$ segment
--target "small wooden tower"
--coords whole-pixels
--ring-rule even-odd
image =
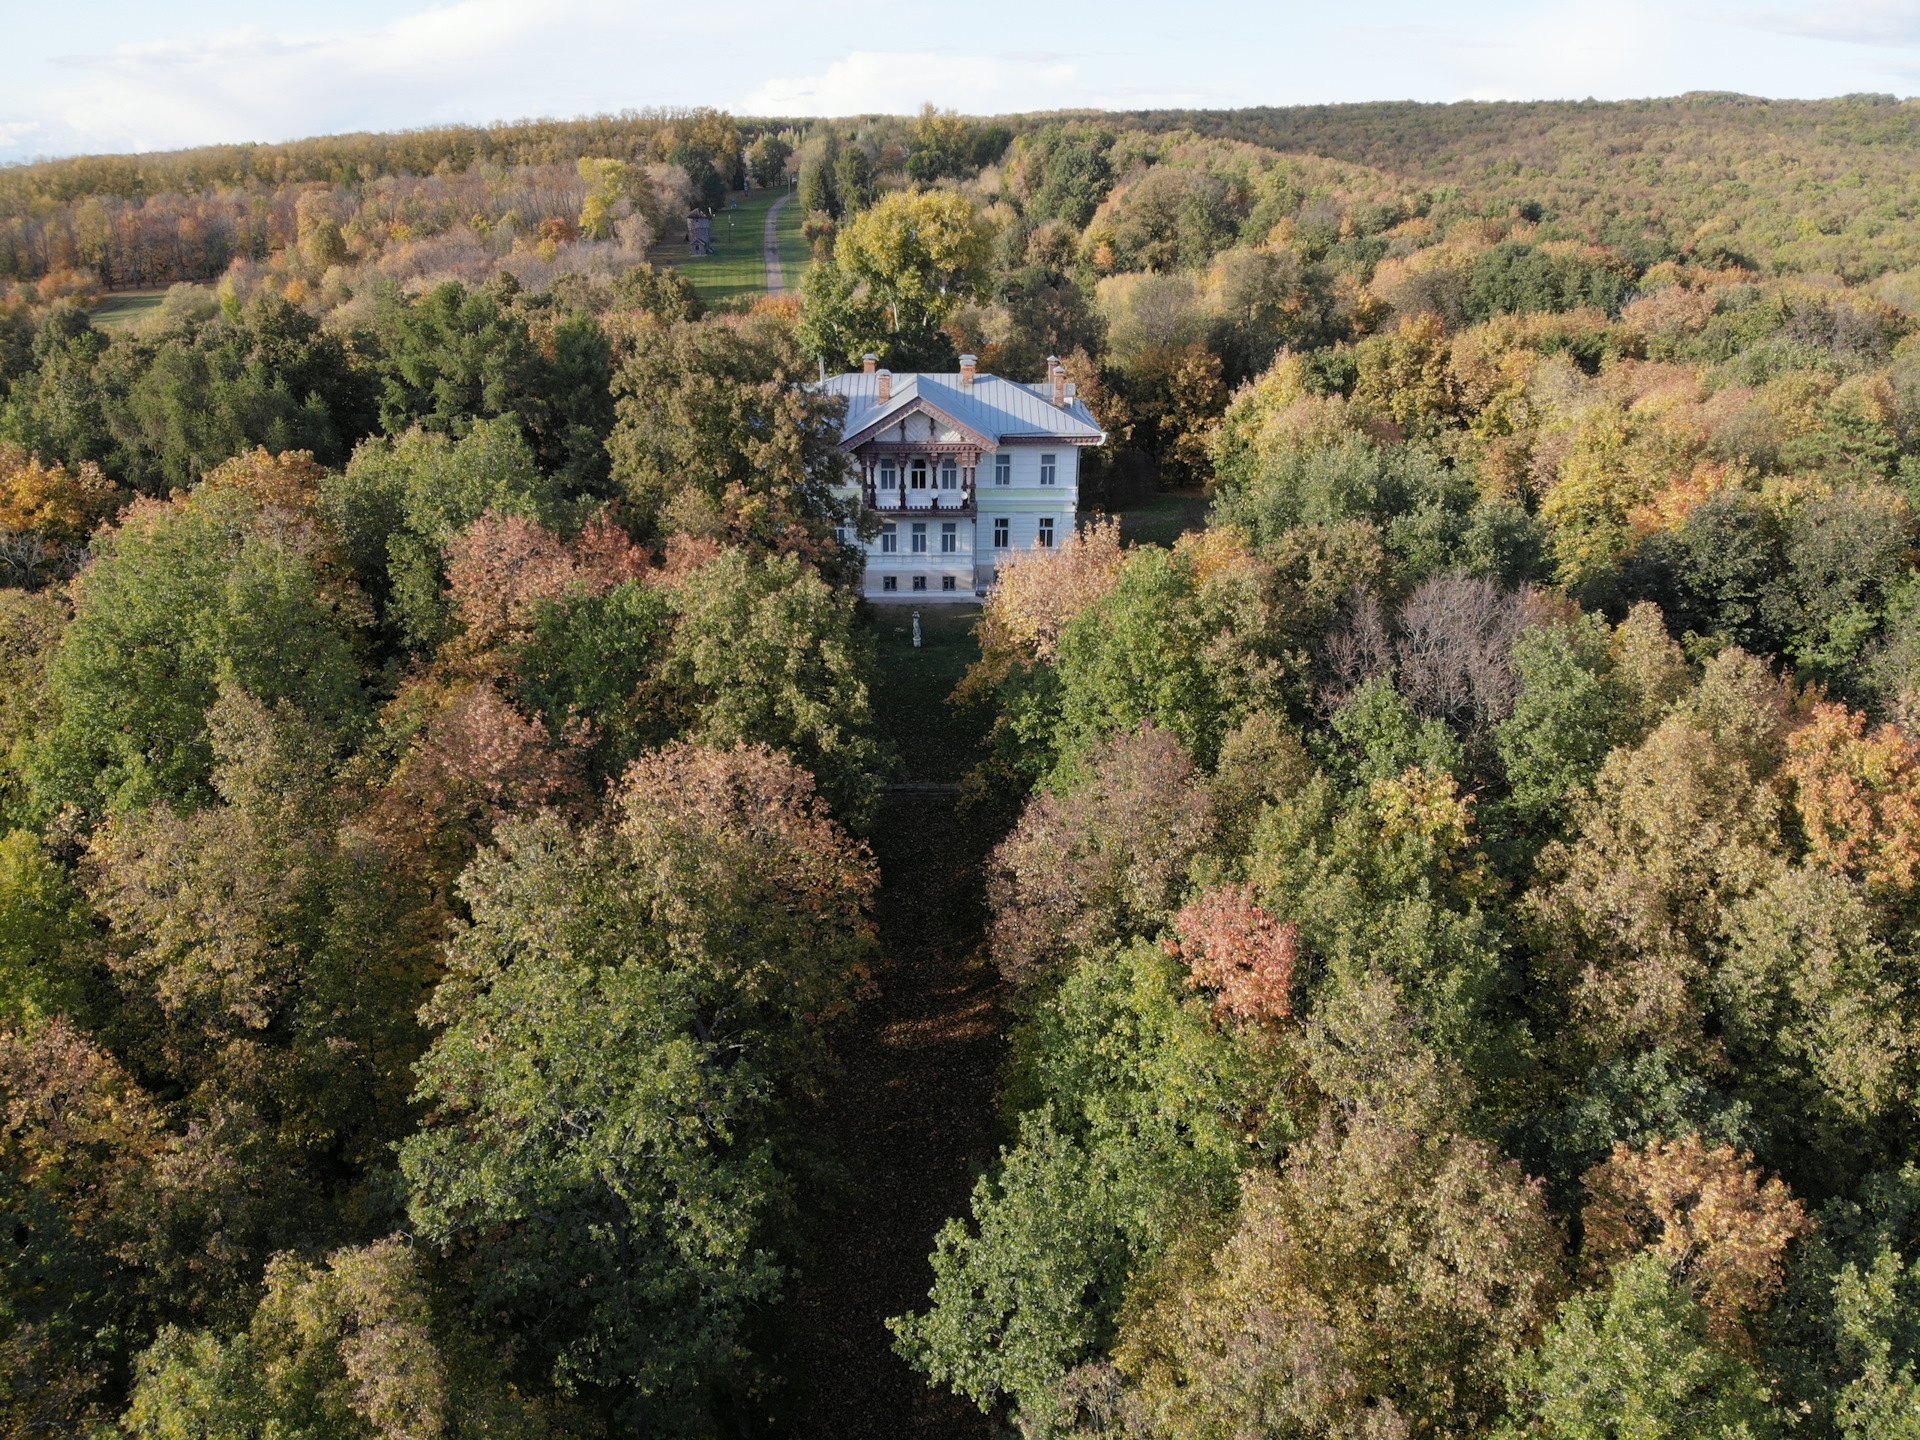
[[[713,253],[710,213],[702,209],[696,209],[689,212],[686,219],[688,244],[691,254],[696,257],[709,256]]]

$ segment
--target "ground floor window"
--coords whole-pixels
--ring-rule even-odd
[[[927,588],[927,577],[923,575],[917,575],[912,578],[912,589],[915,591],[925,591]]]
[[[927,527],[925,522],[913,522],[911,526],[911,547],[912,553],[919,554],[927,553]]]
[[[1041,517],[1038,522],[1037,545],[1041,548],[1052,548],[1054,543],[1054,519],[1050,517]]]
[[[897,577],[889,575],[882,577],[882,590],[888,592],[897,591]]]
[[[896,553],[898,540],[897,525],[892,523],[882,524],[880,537],[882,553]]]
[[[954,522],[943,522],[941,528],[941,552],[948,554],[957,553],[958,524]]]
[[[942,579],[942,591],[957,591],[957,582],[955,577],[951,576],[944,576]]]
[[[993,520],[992,543],[994,549],[1004,549],[1010,547],[1010,520],[1006,517],[998,517]]]

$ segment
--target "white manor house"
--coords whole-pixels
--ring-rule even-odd
[[[1054,358],[1049,358],[1049,381],[1031,385],[977,372],[973,355],[962,355],[958,373],[890,373],[867,355],[863,371],[825,378],[823,389],[848,400],[841,447],[855,462],[863,506],[880,520],[880,534],[867,544],[866,596],[873,600],[975,597],[987,593],[1008,555],[1034,547],[1051,548],[1071,533],[1076,519],[1080,450],[1104,443],[1104,434]]]

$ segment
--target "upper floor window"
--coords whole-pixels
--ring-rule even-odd
[[[1053,454],[1042,454],[1040,458],[1040,484],[1044,486],[1051,486],[1056,483],[1057,463],[1057,456]]]
[[[927,526],[925,522],[914,522],[911,526],[911,552],[917,554],[927,553]]]
[[[916,490],[923,490],[928,488],[928,469],[926,460],[922,458],[912,460],[909,468],[910,488]]]
[[[1041,517],[1038,522],[1038,527],[1036,543],[1041,548],[1052,549],[1054,542],[1054,517]]]
[[[897,525],[893,523],[882,524],[880,536],[882,553],[894,554],[897,550]]]
[[[845,545],[850,544],[853,537],[851,529],[846,526],[835,526],[835,537],[838,544]]]
[[[1012,483],[1012,455],[1004,452],[995,454],[994,461],[994,484],[998,486],[1006,486]]]
[[[953,522],[943,522],[941,528],[941,552],[947,554],[957,553],[957,542],[958,525]]]
[[[940,488],[944,490],[958,489],[958,466],[955,458],[950,456],[941,461],[940,472]]]
[[[890,491],[896,489],[898,484],[897,470],[893,460],[889,458],[881,462],[879,470],[879,489]]]
[[[993,520],[992,543],[994,549],[1004,549],[1010,547],[1010,521],[1008,517],[998,517]]]

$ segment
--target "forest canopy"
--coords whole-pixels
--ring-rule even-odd
[[[1025,1437],[1892,1440],[1912,1435],[1920,1355],[1920,245],[1910,104],[1692,96],[1654,102],[785,120],[701,110],[58,162],[0,174],[0,1234],[0,1432],[23,1437],[704,1437],[792,1432],[797,1305],[819,1289],[825,1218],[860,1204],[827,1137],[854,1043],[900,972],[885,901],[916,874],[882,823],[904,803],[938,806],[938,861],[965,893],[961,964],[992,993],[964,1021],[1006,1041],[943,1221],[893,1239],[913,1278],[864,1331],[929,1382]],[[1005,561],[935,702],[913,714],[879,658],[907,630],[865,597],[862,508],[824,368],[952,369],[961,353],[1016,381],[1062,369],[1104,430],[1058,543]],[[730,204],[744,183],[785,192],[812,258],[794,293],[709,299],[660,246],[689,208]],[[110,325],[95,302],[128,284],[165,292],[143,320]],[[945,782],[918,785],[930,736],[974,735]]]

